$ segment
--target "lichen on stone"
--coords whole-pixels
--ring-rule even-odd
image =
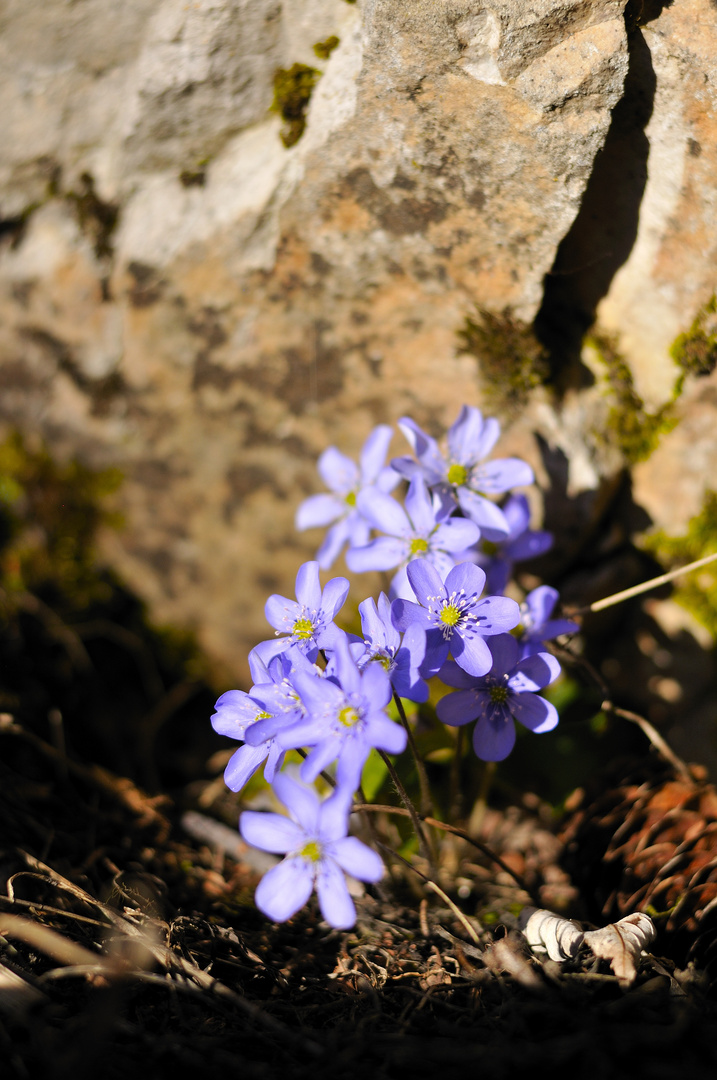
[[[476,318],[467,316],[458,334],[460,352],[468,353],[478,360],[484,384],[483,391],[487,402],[496,410],[512,413],[525,404],[531,390],[547,381],[550,373],[548,352],[538,339],[530,325],[515,316],[509,306],[500,313],[494,313],[478,306]]]
[[[316,56],[321,60],[327,60],[333,51],[340,43],[340,39],[335,35],[331,35],[323,41],[318,42],[313,45],[313,50]]]
[[[695,561],[717,551],[717,492],[708,489],[701,512],[691,519],[684,536],[672,537],[661,530],[646,537],[643,542],[644,547],[669,569]],[[717,562],[688,574],[675,585],[673,595],[674,600],[688,610],[717,639]]]
[[[717,295],[713,293],[709,301],[700,308],[688,331],[677,336],[670,349],[670,355],[686,375],[703,376],[711,374],[717,364]]]
[[[632,373],[626,360],[619,350],[617,340],[612,336],[596,332],[586,338],[585,345],[591,348],[605,367],[606,380],[612,400],[604,430],[599,433],[602,440],[617,447],[627,463],[631,465],[647,459],[658,445],[661,436],[673,429],[676,423],[674,405],[682,391],[682,378],[677,378],[671,399],[654,412],[650,412],[635,388]]]
[[[306,122],[306,111],[314,88],[321,75],[319,70],[301,63],[295,63],[288,69],[281,68],[276,71],[274,78],[274,98],[270,109],[280,114],[285,123],[280,134],[284,147],[289,148],[297,143],[305,130]]]

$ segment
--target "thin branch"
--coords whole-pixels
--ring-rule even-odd
[[[690,768],[671,748],[654,726],[645,718],[631,711],[616,707],[611,701],[607,700],[602,703],[602,709],[638,725],[652,744],[687,782],[694,783],[695,777]]]
[[[424,817],[420,819],[428,826],[453,834],[463,839],[478,849],[512,878],[521,889],[539,906],[539,902],[534,896],[522,877],[515,871],[496,853],[483,843],[475,839],[463,830],[431,817]],[[402,816],[410,816],[409,810],[400,807],[377,804],[354,804],[352,811],[381,812],[394,814]]]
[[[421,878],[428,887],[444,900],[464,927],[476,946],[480,947],[480,940],[464,914],[443,890],[438,886],[436,882],[423,873],[407,860],[384,844],[379,845],[384,848],[390,855],[397,859]]]
[[[583,656],[577,656],[568,649],[557,647],[555,651],[558,655],[568,659],[574,664],[583,668],[599,688],[603,697],[601,709],[605,712],[637,724],[651,744],[673,767],[686,780],[692,783],[696,779],[688,764],[681,759],[671,748],[664,738],[647,719],[634,712],[620,708],[613,703],[610,697],[609,687],[597,669]]]
[[[565,608],[565,614],[569,617],[598,612],[667,583],[686,573],[690,572],[717,560],[717,552],[632,587],[626,589],[581,608]]]

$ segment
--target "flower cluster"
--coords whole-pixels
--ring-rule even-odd
[[[383,870],[378,854],[349,833],[351,807],[371,751],[397,756],[407,747],[409,722],[399,723],[388,714],[392,698],[422,704],[429,700],[429,680],[436,677],[449,691],[436,702],[438,720],[451,727],[475,722],[472,746],[483,761],[502,761],[516,741],[515,719],[532,732],[548,732],[559,722],[555,707],[538,693],[557,677],[561,668],[545,642],[578,629],[573,622],[551,616],[559,598],[555,589],[542,585],[519,601],[506,595],[515,563],[545,552],[553,541],[548,532],[531,531],[528,499],[510,489],[533,482],[531,467],[516,458],[487,460],[500,432],[496,419],[484,419],[479,409],[464,405],[443,447],[407,417],[398,422],[416,455],[386,461],[392,430],[381,424],[364,444],[358,467],[333,446],[319,458],[319,472],[331,493],[309,497],[297,510],[296,527],[331,526],[316,558],[299,568],[294,599],[272,594],[265,604],[265,615],[276,634],[251,650],[249,661],[253,684],[249,691],[230,690],[218,699],[212,721],[215,731],[241,742],[226,768],[225,781],[238,792],[259,768],[290,816],[244,810],[239,827],[246,842],[285,858],[263,878],[256,892],[257,907],[275,921],[290,918],[316,890],[323,918],[334,927],[352,926],[356,914],[343,874],[368,882],[378,881]],[[346,544],[346,563],[351,571],[394,570],[389,592],[360,603],[362,637],[349,634],[335,622],[345,602],[350,582],[337,576],[321,587],[319,571],[329,567]],[[296,779],[284,768],[286,752],[298,749],[304,757]],[[320,775],[331,781],[332,793],[322,801],[312,786]],[[403,505],[390,494],[403,479],[407,484]]]

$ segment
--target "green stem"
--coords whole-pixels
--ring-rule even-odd
[[[401,721],[406,731],[409,744],[417,770],[421,796],[421,812],[424,816],[431,813],[433,809],[433,805],[429,783],[424,763],[419,754],[401,699],[394,690],[393,696]]]
[[[422,853],[432,867],[434,862],[432,852],[420,818],[398,775],[389,757],[383,751],[377,750],[385,764],[398,793],[411,820],[418,839]]]

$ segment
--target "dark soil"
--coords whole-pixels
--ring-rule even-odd
[[[494,922],[472,916],[464,922],[436,895],[398,874],[375,894],[358,898],[358,925],[346,933],[329,929],[312,904],[284,926],[270,925],[250,902],[258,874],[246,862],[191,839],[182,828],[177,808],[165,797],[153,798],[99,766],[70,759],[6,716],[1,728],[0,1038],[7,1076],[49,1078],[169,1074],[171,1068],[206,1076],[228,1066],[244,1076],[434,1076],[437,1070],[474,1066],[482,1076],[501,1078],[563,1066],[590,1080],[624,1075],[713,1077],[717,1061],[714,1031],[717,1010],[698,972],[652,956],[644,957],[635,983],[623,987],[607,966],[584,952],[562,965],[532,958],[511,912],[530,900],[507,873],[461,842],[449,852],[468,897],[451,896],[464,912],[483,910]],[[509,865],[519,866],[537,903],[570,901],[570,884],[554,859],[560,850],[536,807],[489,813],[482,830]]]

